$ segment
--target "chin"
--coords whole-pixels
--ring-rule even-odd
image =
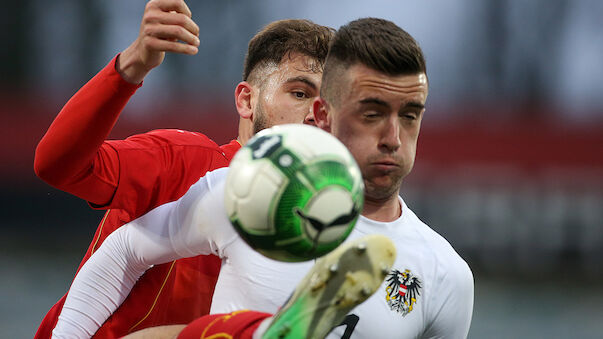
[[[391,183],[386,185],[381,184],[369,183],[365,183],[365,196],[371,200],[380,201],[388,200],[393,196],[397,196],[399,192],[401,181],[396,184]]]

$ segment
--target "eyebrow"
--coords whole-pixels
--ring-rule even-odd
[[[391,107],[388,102],[385,101],[378,98],[369,97],[361,100],[360,101],[361,104],[373,104],[377,105],[382,106],[389,109]],[[417,108],[421,110],[422,110],[426,107],[422,103],[415,101],[410,101],[405,104],[401,109],[408,108]]]
[[[360,101],[361,104],[372,104],[382,106],[386,108],[391,108],[391,106],[385,101],[378,98],[369,97],[361,100]]]
[[[296,77],[289,78],[284,82],[286,83],[290,83],[301,82],[307,85],[313,89],[317,91],[318,87],[316,84],[306,77],[302,76],[298,76]]]
[[[425,109],[425,105],[419,102],[413,101],[407,103],[406,104],[404,107],[405,108],[417,108],[421,110]]]

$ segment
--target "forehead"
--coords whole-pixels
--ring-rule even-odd
[[[357,99],[361,100],[367,97],[373,97],[377,96],[386,100],[394,100],[404,102],[412,100],[424,104],[426,100],[428,92],[428,83],[426,75],[422,73],[410,75],[403,75],[393,76],[385,74],[362,65],[354,65],[348,69],[346,78],[349,85],[351,99]]]
[[[282,59],[279,65],[274,66],[272,74],[278,75],[285,79],[292,76],[297,76],[301,75],[310,76],[319,80],[322,75],[322,66],[318,60],[307,55],[296,52],[292,52],[285,55]]]

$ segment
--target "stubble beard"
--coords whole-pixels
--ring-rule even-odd
[[[271,127],[266,118],[265,111],[261,102],[258,102],[255,108],[253,124],[253,133],[255,134],[259,132],[264,129]]]
[[[403,181],[403,177],[398,176],[394,178],[391,178],[392,182],[390,185],[385,186],[377,185],[372,182],[368,180],[365,180],[365,196],[366,200],[377,202],[383,202],[387,201],[393,197],[398,195]]]
[[[407,169],[403,167],[399,171],[391,172],[388,174],[371,172],[371,170],[367,170],[363,171],[363,175],[365,186],[365,196],[367,200],[378,202],[386,201],[390,199],[394,196],[398,196],[404,179],[410,172],[411,169]],[[404,163],[403,161],[399,161],[400,165]],[[383,177],[384,175],[387,179]]]

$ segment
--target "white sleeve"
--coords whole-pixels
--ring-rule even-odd
[[[461,258],[448,267],[446,274],[441,280],[437,282],[438,285],[434,294],[433,308],[429,313],[435,315],[431,320],[429,326],[421,338],[441,338],[462,339],[467,338],[471,322],[472,316],[474,296],[474,284],[472,272],[469,267]]]
[[[53,333],[53,338],[90,338],[106,320],[123,302],[141,275],[153,265],[202,254],[220,254],[220,250],[236,237],[236,233],[228,223],[223,205],[223,180],[225,176],[209,173],[189,189],[185,195],[177,201],[160,206],[141,217],[121,227],[112,233],[82,267],[73,282]]]

